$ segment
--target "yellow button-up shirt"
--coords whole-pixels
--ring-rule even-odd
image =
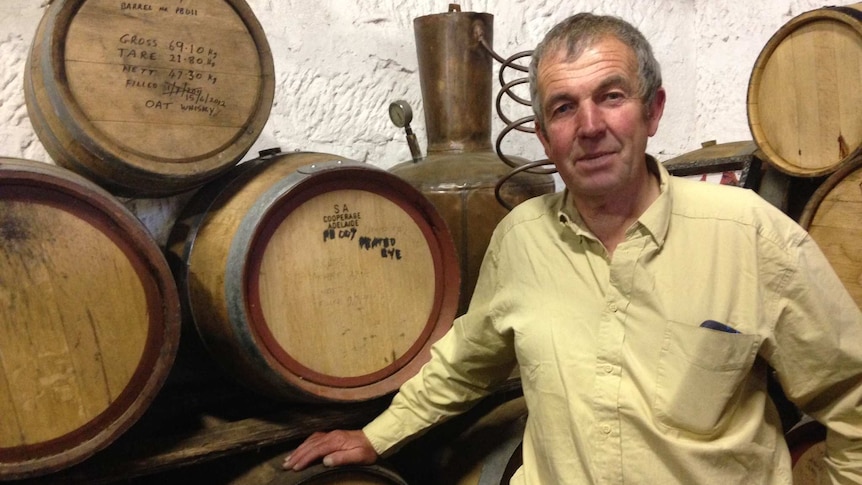
[[[804,411],[828,426],[828,463],[834,484],[862,483],[862,314],[812,239],[798,225],[748,190],[670,177],[662,166],[655,167],[660,177],[661,195],[629,230],[610,258],[601,243],[584,225],[563,192],[531,199],[516,207],[499,225],[490,243],[468,313],[456,320],[452,330],[433,347],[431,361],[396,395],[390,408],[363,429],[378,452],[383,453],[452,415],[465,410],[518,368],[529,413],[524,438],[523,465],[513,478],[512,484],[551,485],[576,484],[792,484],[791,465],[778,414],[765,389],[768,366],[773,367],[786,394]],[[731,332],[700,327],[707,319],[728,326]]]

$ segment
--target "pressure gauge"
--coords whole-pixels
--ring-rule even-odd
[[[410,106],[405,100],[398,100],[389,104],[389,114],[390,118],[395,125],[400,128],[408,126],[412,120],[413,114]]]

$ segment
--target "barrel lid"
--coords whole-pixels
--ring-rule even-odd
[[[381,395],[396,389],[427,360],[427,349],[448,327],[454,317],[460,280],[455,249],[444,222],[420,192],[394,175],[376,168],[334,160],[302,167],[268,193],[274,203],[257,223],[246,249],[234,254],[245,259],[246,285],[242,290],[247,302],[248,318],[272,357],[287,370],[285,378],[322,395],[338,399],[350,399],[353,390]],[[291,268],[287,274],[274,274],[267,268]]]

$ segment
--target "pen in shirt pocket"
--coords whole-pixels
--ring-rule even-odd
[[[712,320],[704,320],[699,326],[703,328],[707,328],[719,331],[730,333],[740,333],[739,331],[729,326],[719,322]]]

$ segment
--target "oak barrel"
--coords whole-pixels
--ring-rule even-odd
[[[859,88],[862,63],[862,5],[858,3],[843,7],[826,7],[809,11],[795,17],[782,26],[770,39],[760,53],[753,68],[748,86],[747,107],[749,127],[755,141],[765,155],[766,161],[790,175],[808,177],[828,175],[850,161],[862,144],[862,117],[857,115],[862,109],[862,92]]]
[[[820,247],[843,283],[857,304],[862,308],[862,189],[862,157],[858,157],[840,170],[829,176],[816,190],[806,204],[799,221],[801,226],[807,230]]]
[[[112,0],[58,0],[51,2],[38,26],[25,69],[24,93],[31,122],[42,144],[57,164],[80,173],[120,196],[151,197],[171,195],[199,186],[235,165],[255,142],[269,116],[274,93],[274,71],[271,52],[261,26],[244,0],[165,0],[157,3],[119,2]]]
[[[451,326],[457,306],[459,277],[454,245],[444,222],[423,195],[401,179],[383,170],[328,153],[268,153],[238,166],[222,178],[203,187],[186,206],[168,241],[182,300],[208,353],[242,384],[272,397],[291,400],[360,401],[375,398],[394,391],[428,359],[430,346]]]
[[[140,418],[160,389],[172,365],[179,342],[181,313],[177,288],[162,252],[136,217],[104,190],[67,169],[35,161],[0,158],[0,480],[43,475],[79,463],[110,444]]]
[[[785,437],[791,454],[792,464],[793,485],[815,485],[829,481],[827,468],[824,461],[826,449],[826,428],[818,422],[811,420],[805,420],[789,430]]]
[[[527,415],[526,401],[523,396],[518,396],[499,404],[482,416],[455,438],[445,445],[438,455],[435,471],[437,475],[432,483],[447,483],[455,485],[508,485],[513,475],[522,464],[522,445]]]
[[[377,465],[359,466],[329,467],[321,465],[315,465],[300,472],[283,472],[266,485],[407,485],[406,481],[393,469],[376,463]]]

